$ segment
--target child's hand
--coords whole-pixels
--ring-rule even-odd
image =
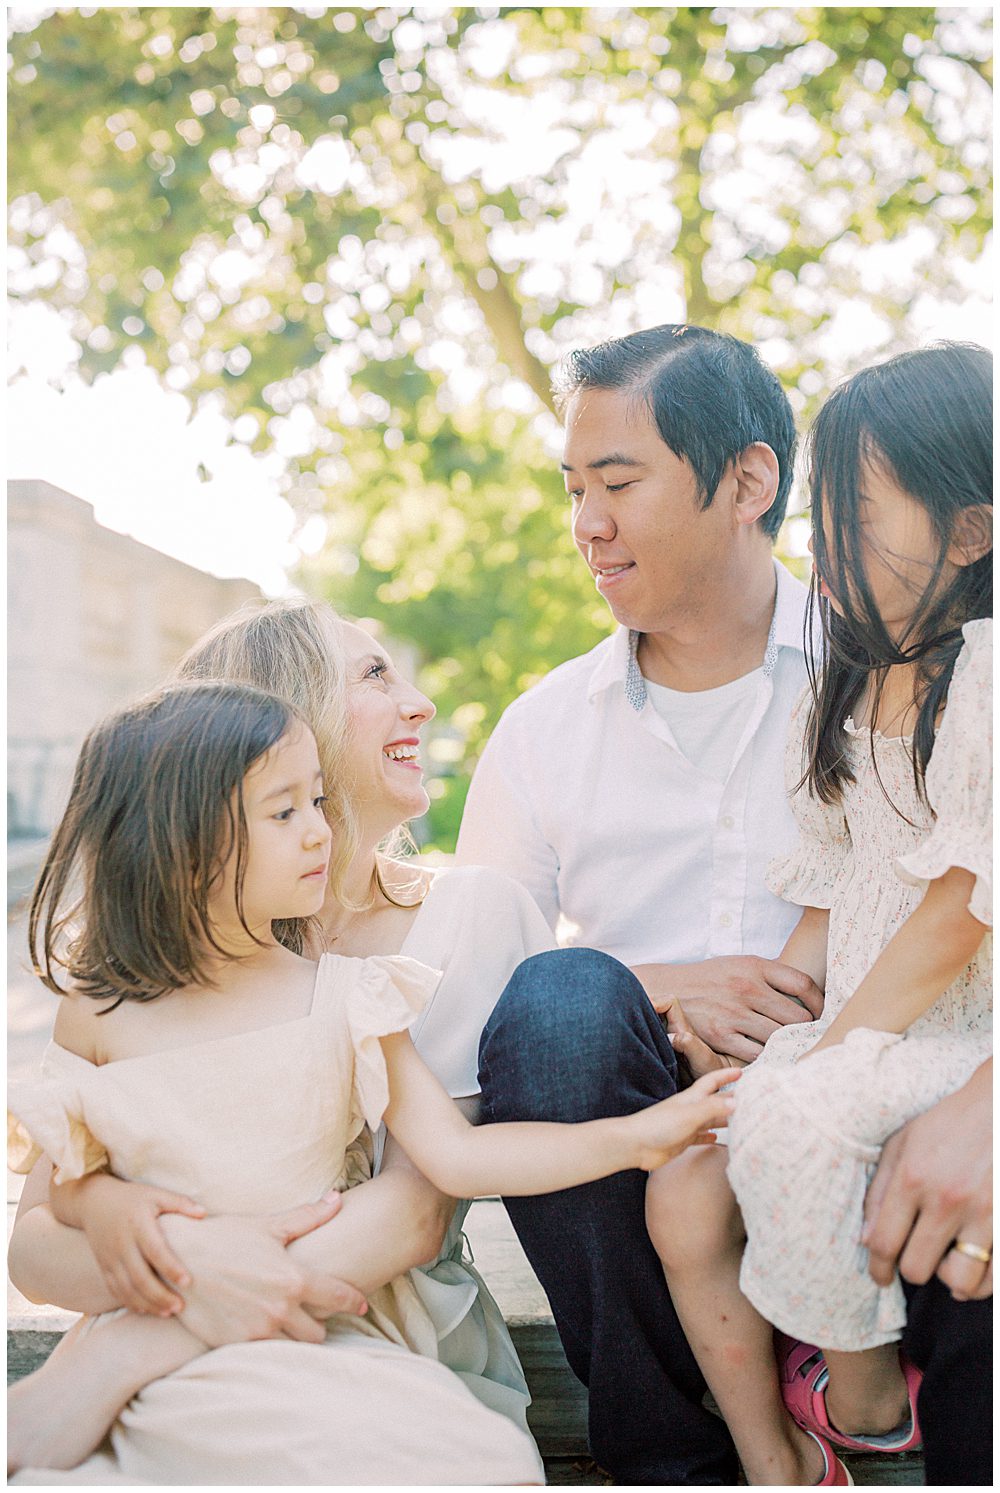
[[[188,1197],[149,1185],[125,1182],[106,1173],[95,1174],[86,1180],[86,1188],[81,1191],[78,1205],[80,1222],[110,1291],[121,1304],[136,1313],[171,1316],[182,1312],[185,1300],[169,1288],[165,1281],[182,1288],[190,1284],[189,1272],[167,1244],[156,1219],[163,1213],[178,1213],[197,1220],[205,1217],[205,1209]]]
[[[689,1088],[630,1117],[630,1121],[640,1132],[641,1157],[635,1164],[647,1171],[653,1171],[678,1155],[692,1144],[715,1144],[714,1130],[725,1126],[735,1104],[734,1098],[717,1092],[723,1087],[739,1079],[741,1070],[737,1068],[722,1068],[696,1080]]]
[[[671,998],[660,1014],[665,1022],[668,1034],[676,1055],[680,1059],[679,1072],[685,1081],[682,1086],[687,1089],[693,1080],[722,1069],[737,1066],[746,1066],[739,1060],[716,1052],[696,1034],[678,998]]]

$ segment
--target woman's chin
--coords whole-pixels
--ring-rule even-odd
[[[429,796],[421,784],[417,790],[407,796],[405,810],[400,803],[401,812],[397,827],[426,814],[430,806]]]
[[[364,837],[369,843],[382,841],[403,827],[410,821],[421,817],[429,810],[430,800],[422,785],[416,785],[414,790],[404,793],[398,791],[384,796],[375,812],[366,813],[364,820]]]

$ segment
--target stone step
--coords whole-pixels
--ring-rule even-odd
[[[533,1399],[528,1418],[544,1459],[549,1482],[554,1485],[601,1486],[610,1481],[590,1459],[587,1449],[586,1391],[572,1373],[566,1361],[545,1296],[518,1243],[506,1213],[499,1201],[485,1199],[473,1205],[465,1228],[477,1268],[486,1279],[509,1324],[514,1343],[524,1368]],[[75,1317],[57,1308],[30,1304],[10,1284],[8,1290],[8,1383],[40,1365]],[[914,1454],[897,1456],[853,1456],[847,1459],[856,1484],[877,1486],[922,1484],[922,1459]]]

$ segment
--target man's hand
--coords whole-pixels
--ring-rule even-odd
[[[287,1244],[329,1221],[340,1209],[340,1195],[332,1192],[317,1203],[305,1205],[282,1214],[263,1217],[217,1216],[197,1221],[166,1214],[158,1220],[171,1245],[185,1263],[194,1283],[183,1291],[186,1304],[179,1320],[209,1348],[236,1341],[282,1337],[321,1343],[326,1335],[322,1320],[337,1313],[364,1314],[368,1305],[357,1288],[321,1270],[304,1271],[286,1253]]]
[[[679,1000],[672,1000],[660,1014],[666,1025],[666,1029],[678,1061],[679,1087],[685,1088],[701,1077],[724,1068],[744,1065],[727,1059],[710,1048],[694,1031]]]
[[[644,965],[633,968],[657,1012],[663,1012],[680,999],[694,1033],[713,1050],[743,1062],[753,1062],[770,1035],[782,1025],[813,1020],[823,1012],[823,994],[809,976],[788,965],[754,956],[723,956],[694,964]]]
[[[936,1273],[957,1300],[981,1299],[992,1295],[992,1262],[979,1261],[953,1248],[958,1239],[992,1253],[992,1107],[990,1087],[992,1062],[984,1064],[964,1087],[906,1125],[887,1141],[866,1199],[862,1242],[868,1246],[870,1275],[880,1285],[889,1285],[896,1270],[913,1284],[924,1284]]]

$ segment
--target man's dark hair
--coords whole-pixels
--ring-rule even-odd
[[[795,456],[796,434],[791,406],[778,380],[753,347],[733,337],[698,326],[667,324],[570,353],[557,377],[554,390],[560,410],[580,389],[631,390],[645,403],[663,441],[679,457],[688,461],[698,481],[703,509],[710,505],[728,464],[754,443],[765,442],[774,452],[779,464],[779,481],[774,503],[760,519],[761,528],[773,539],[783,522]]]

